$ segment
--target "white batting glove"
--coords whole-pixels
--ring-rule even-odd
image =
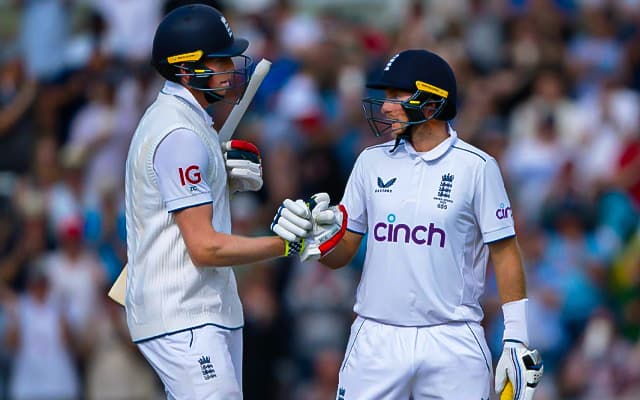
[[[500,395],[500,399],[517,400],[532,400],[536,388],[542,377],[544,369],[542,359],[538,350],[530,350],[522,343],[515,341],[505,340],[503,351],[496,368],[495,377],[495,392]],[[507,380],[512,386],[514,395],[510,396],[504,388],[507,386]]]
[[[347,218],[347,213],[344,205],[330,206],[330,196],[326,193],[313,194],[309,203],[311,210],[311,219],[313,223],[313,229],[307,240],[306,246],[300,254],[301,261],[313,260],[317,260],[329,253],[336,247],[346,232]]]
[[[332,211],[330,211],[330,198],[329,193],[317,193],[311,196],[311,198],[308,203],[308,205],[311,211],[312,222],[316,224],[323,225],[329,225],[335,222],[335,217]]]
[[[306,203],[301,200],[294,201],[286,198],[278,209],[270,227],[272,231],[285,241],[285,256],[298,254],[304,250],[305,246],[305,239],[312,230],[311,213]]]
[[[229,186],[231,193],[247,191],[256,191],[260,190],[263,184],[260,152],[256,146],[248,141],[238,140],[231,140],[222,143],[222,149],[229,182]]]

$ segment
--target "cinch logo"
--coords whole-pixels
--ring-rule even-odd
[[[508,218],[512,215],[511,208],[510,206],[506,206],[506,208],[504,203],[501,203],[499,208],[497,209],[495,214],[498,219],[500,220]]]
[[[387,222],[380,222],[376,223],[373,230],[373,234],[376,241],[383,242],[391,242],[396,243],[400,241],[407,243],[412,242],[419,245],[424,245],[431,246],[434,240],[440,240],[436,243],[443,249],[445,246],[446,234],[444,230],[436,227],[434,223],[430,223],[428,227],[421,225],[411,227],[405,224],[393,224],[396,220],[395,214],[389,214],[387,217]]]
[[[375,192],[387,192],[389,193],[393,191],[389,188],[396,182],[397,178],[393,178],[386,182],[386,183],[381,179],[383,178],[378,177],[377,180],[377,184],[379,189],[375,189],[374,193]]]
[[[201,180],[201,175],[199,171],[199,166],[191,165],[184,170],[181,168],[178,169],[181,185],[185,186],[187,182],[191,184],[198,184]]]

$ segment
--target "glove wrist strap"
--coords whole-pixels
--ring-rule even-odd
[[[527,347],[529,346],[529,339],[527,323],[528,298],[510,302],[502,304],[502,308],[504,317],[504,328],[503,341],[513,341],[520,342]]]
[[[292,242],[287,240],[285,240],[285,249],[284,256],[294,256],[302,252],[305,248],[306,244],[304,239],[300,239],[300,240]]]

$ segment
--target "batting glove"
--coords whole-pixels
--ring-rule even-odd
[[[310,232],[312,228],[311,213],[306,203],[301,200],[294,201],[286,198],[278,209],[270,227],[272,231],[285,241],[285,256],[295,255],[301,253],[305,248],[306,243],[305,238]]]
[[[517,341],[505,340],[503,351],[497,366],[495,376],[495,392],[501,395],[501,400],[505,399],[512,400],[532,400],[536,388],[542,377],[544,369],[542,359],[538,350],[530,350],[523,344]],[[512,384],[513,395],[508,395],[512,388],[505,388],[508,384]]]
[[[263,184],[260,152],[256,146],[249,142],[241,140],[231,140],[222,143],[222,149],[229,181],[229,185],[231,193],[246,191],[256,191],[260,190]]]
[[[300,254],[301,261],[313,260],[317,260],[329,253],[336,247],[346,232],[347,220],[347,213],[346,209],[343,205],[329,206],[330,200],[328,193],[319,193],[312,196],[309,204],[313,226],[305,247]]]

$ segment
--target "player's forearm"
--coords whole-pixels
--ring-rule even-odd
[[[252,238],[215,232],[201,243],[195,245],[189,248],[189,252],[193,263],[197,266],[204,267],[232,266],[252,263],[282,256],[284,253],[284,241],[278,237],[262,237]]]
[[[349,263],[352,257],[345,252],[340,250],[340,244],[338,247],[330,253],[319,260],[323,264],[328,267],[332,269],[338,269],[344,266]]]
[[[503,340],[508,341],[516,341],[528,346],[529,341],[527,315],[526,283],[519,249],[516,238],[505,239],[490,245],[491,257],[494,264],[498,289],[502,305],[505,329],[503,335]]]
[[[332,252],[320,259],[320,262],[329,268],[336,269],[340,268],[348,264],[353,258],[357,252],[362,238],[362,236],[348,231],[347,232],[340,242]]]
[[[212,217],[212,208],[210,204],[205,204],[188,208],[175,212],[175,220],[179,227],[183,239],[192,261],[196,266],[211,267],[247,264],[278,257],[284,255],[284,241],[278,237],[247,237],[227,234],[215,231],[211,225]]]
[[[514,237],[499,241],[490,245],[491,255],[495,270],[498,290],[502,304],[526,298],[526,281],[519,249],[516,238]]]

